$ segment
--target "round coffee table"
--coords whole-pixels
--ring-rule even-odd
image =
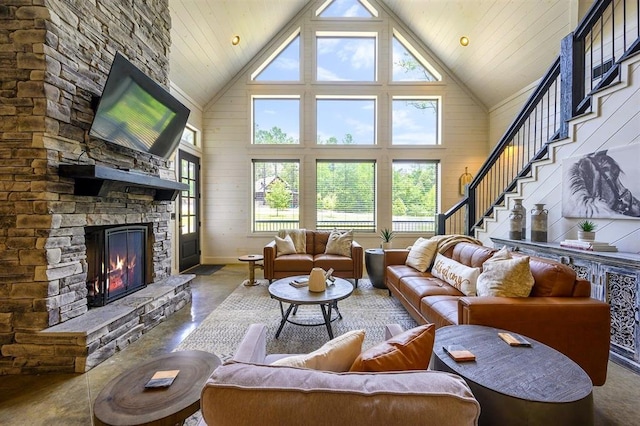
[[[178,351],[163,355],[148,362],[133,368],[119,375],[106,385],[94,401],[94,425],[174,425],[180,423],[200,408],[200,395],[205,383],[215,368],[221,365],[221,361],[216,355],[202,351]],[[146,389],[145,385],[156,371],[179,370],[178,375],[170,386],[163,388]]]
[[[290,284],[294,279],[306,277],[304,276],[292,276],[274,281],[269,287],[269,292],[271,297],[279,301],[282,318],[281,322],[275,337],[278,338],[286,322],[303,326],[316,326],[325,325],[330,339],[334,339],[331,323],[332,311],[335,310],[338,316],[335,319],[342,317],[338,309],[337,302],[348,297],[353,293],[354,287],[349,281],[341,278],[335,278],[334,284],[328,286],[324,292],[310,292],[307,287],[296,288]],[[323,316],[323,322],[310,324],[296,322],[289,319],[290,313],[297,311],[297,307],[301,305],[319,305]],[[289,307],[285,311],[283,303],[288,303]]]
[[[514,425],[519,424],[548,426],[555,424],[578,425],[592,425],[594,413],[591,381],[588,375],[573,361],[560,352],[526,336],[522,336],[531,343],[531,347],[511,347],[497,335],[505,330],[476,325],[445,326],[436,331],[433,355],[433,369],[458,374],[466,381],[482,408],[479,421],[479,425]],[[469,362],[455,362],[442,348],[454,344],[460,345],[475,354],[477,360]]]

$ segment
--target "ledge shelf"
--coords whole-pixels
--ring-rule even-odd
[[[173,201],[177,196],[179,191],[189,190],[189,186],[186,184],[136,172],[97,165],[59,165],[59,175],[65,177],[75,178],[75,185],[74,194],[88,196],[101,196],[106,195],[105,183],[110,182],[115,182],[129,184],[133,186],[156,189],[155,200],[159,201]]]

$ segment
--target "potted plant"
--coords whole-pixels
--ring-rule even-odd
[[[578,241],[595,241],[595,229],[597,226],[595,223],[589,220],[583,220],[578,223],[578,229],[579,227],[578,236]]]
[[[380,236],[382,240],[382,246],[381,244],[382,249],[386,249],[391,248],[391,240],[395,237],[395,233],[387,228],[385,228],[380,231]]]

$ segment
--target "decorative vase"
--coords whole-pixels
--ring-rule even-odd
[[[311,270],[309,277],[308,288],[310,292],[322,292],[326,290],[325,272],[322,268],[316,267]]]
[[[590,242],[595,241],[595,234],[597,234],[593,231],[585,231],[579,230],[578,233],[578,240],[581,241]]]
[[[512,209],[509,218],[509,239],[514,240],[523,240],[522,227],[523,215],[517,212]]]
[[[383,242],[381,243],[381,247],[383,250],[387,249],[391,249],[392,247],[392,242]]]
[[[547,242],[547,232],[548,210],[544,209],[544,204],[535,204],[535,208],[531,210],[531,241],[540,242]]]
[[[521,214],[522,216],[522,224],[521,239],[526,239],[526,221],[527,211],[525,207],[524,207],[522,203],[523,199],[521,198],[515,198],[517,199],[513,199],[514,203],[514,205],[512,208],[512,212],[517,212]]]

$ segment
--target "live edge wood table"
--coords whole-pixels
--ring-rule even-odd
[[[434,369],[458,374],[466,381],[481,406],[479,425],[593,425],[594,412],[591,381],[587,374],[573,361],[558,351],[528,337],[522,336],[531,343],[531,347],[511,347],[497,335],[505,330],[476,325],[444,326],[437,330],[432,361]],[[475,354],[477,360],[469,362],[455,362],[442,348],[453,344],[461,345]]]
[[[221,360],[213,354],[202,351],[178,351],[163,355],[123,373],[108,383],[95,400],[94,407],[94,425],[143,425],[172,426],[181,423],[200,408],[200,395],[205,383],[215,368],[221,364]],[[165,370],[180,370],[173,383],[165,388],[145,389],[145,385],[155,372]]]

